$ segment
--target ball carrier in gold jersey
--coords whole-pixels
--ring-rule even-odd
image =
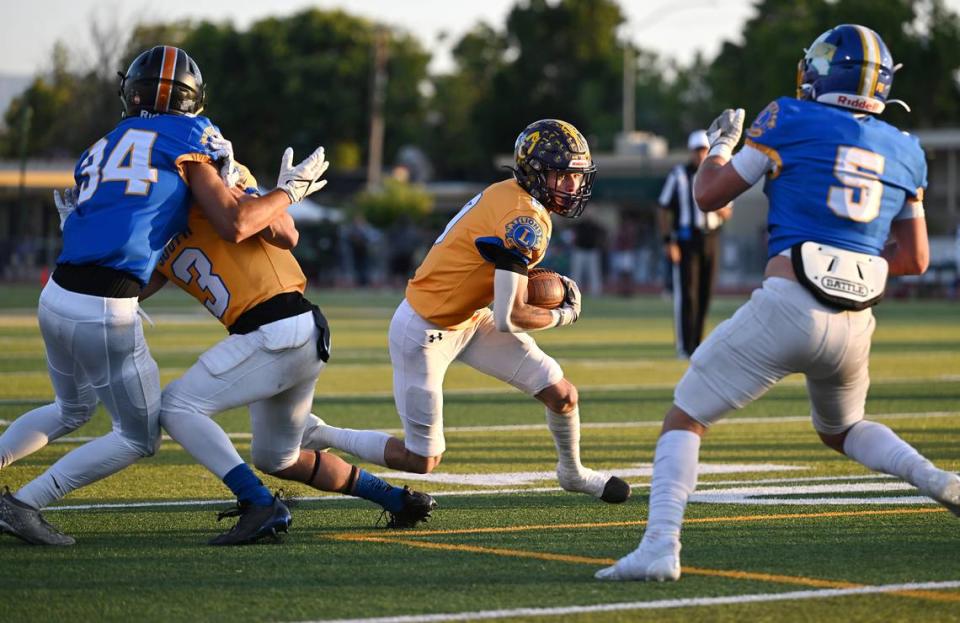
[[[610,503],[624,502],[631,492],[625,481],[582,466],[580,459],[580,421],[577,389],[565,377],[558,363],[540,349],[528,332],[573,324],[581,312],[580,294],[576,284],[566,277],[567,299],[559,309],[548,310],[526,304],[527,271],[542,261],[552,233],[551,212],[570,218],[579,217],[589,199],[596,171],[586,140],[572,124],[549,118],[529,125],[516,140],[514,178],[491,185],[465,205],[441,233],[406,289],[406,297],[396,311],[389,329],[389,345],[394,377],[394,398],[405,432],[404,441],[380,432],[343,429],[323,424],[313,429],[304,439],[306,447],[335,447],[373,463],[408,472],[429,473],[440,463],[444,451],[442,382],[448,366],[457,359],[542,401],[559,456],[557,475],[564,490],[586,493]]]

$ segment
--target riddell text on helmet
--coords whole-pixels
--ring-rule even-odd
[[[862,98],[850,98],[840,94],[837,98],[837,104],[870,112],[875,110],[880,107],[878,103]]]

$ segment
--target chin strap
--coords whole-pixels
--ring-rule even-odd
[[[897,99],[889,99],[886,104],[897,104],[901,106],[908,112],[913,112],[909,105],[905,102],[901,100]]]

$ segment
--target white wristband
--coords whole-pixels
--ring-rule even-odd
[[[730,160],[732,153],[732,147],[724,142],[719,141],[710,147],[708,153],[708,157],[713,156],[718,156],[726,160]]]
[[[572,311],[567,308],[559,308],[550,310],[555,321],[551,328],[573,324],[576,319],[576,317]]]

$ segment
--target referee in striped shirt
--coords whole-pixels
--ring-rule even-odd
[[[665,253],[672,266],[673,275],[674,323],[678,357],[688,359],[701,342],[715,276],[719,246],[719,229],[723,222],[732,216],[732,203],[715,212],[705,213],[699,209],[693,196],[693,177],[707,154],[709,143],[705,130],[697,130],[690,134],[688,140],[689,162],[674,167],[667,178],[659,198],[659,222]]]

